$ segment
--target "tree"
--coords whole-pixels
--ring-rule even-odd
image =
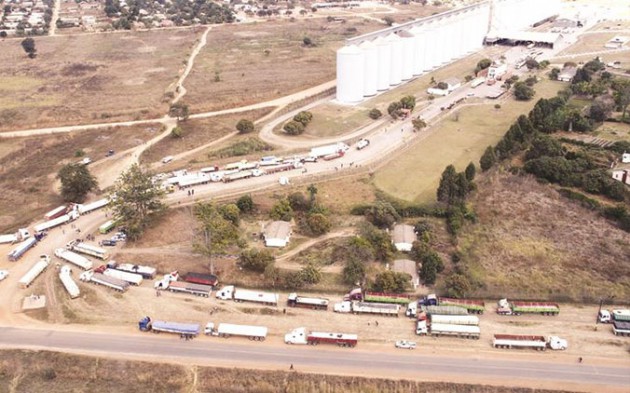
[[[402,108],[407,109],[411,111],[415,108],[416,102],[416,100],[414,96],[410,95],[403,97],[400,101]]]
[[[517,100],[526,101],[530,100],[534,96],[535,92],[532,88],[525,83],[523,82],[517,82],[514,86],[514,95]]]
[[[426,122],[422,119],[420,118],[416,118],[412,120],[412,123],[414,130],[419,131],[427,126]]]
[[[475,163],[470,162],[466,168],[465,171],[465,176],[468,181],[471,182],[474,180],[476,173],[476,168],[474,164]]]
[[[350,285],[360,285],[363,281],[365,277],[366,271],[365,265],[363,261],[356,259],[352,258],[347,261],[344,267],[342,272],[343,282]]]
[[[270,213],[270,217],[274,220],[290,221],[293,217],[293,210],[288,200],[285,198],[277,202],[272,208]]]
[[[287,198],[291,207],[294,211],[300,211],[304,212],[308,210],[310,205],[302,192],[295,192],[287,196]]]
[[[578,68],[575,75],[574,76],[571,81],[572,85],[575,85],[581,82],[590,82],[592,78],[591,79],[591,74],[587,69],[583,68]]]
[[[32,59],[36,57],[37,49],[36,51],[35,43],[34,39],[29,37],[30,38],[25,38],[21,43],[23,50],[27,53],[28,57]]]
[[[426,284],[430,285],[434,284],[437,278],[437,274],[443,271],[444,267],[442,260],[437,253],[431,251],[424,256],[422,263],[422,267],[420,271],[420,276]]]
[[[313,117],[312,113],[308,111],[301,111],[293,117],[293,120],[300,123],[305,127],[309,124]]]
[[[613,109],[613,104],[609,100],[599,99],[599,98],[594,100],[591,106],[589,111],[589,115],[592,120],[596,122],[602,122],[606,120],[610,115]]]
[[[309,214],[307,217],[307,224],[310,231],[313,235],[318,236],[322,235],[330,231],[332,225],[331,224],[329,219],[326,215],[318,213],[313,214]]]
[[[180,103],[176,103],[171,105],[169,111],[169,115],[175,117],[179,121],[185,121],[188,119],[189,115],[189,109],[188,105]]]
[[[312,285],[317,284],[321,281],[322,277],[321,269],[313,263],[309,263],[299,271],[303,281],[304,282]]]
[[[300,271],[291,271],[284,274],[284,278],[283,279],[285,288],[294,290],[299,289],[303,287],[305,283],[302,275]]]
[[[239,226],[240,222],[240,210],[236,204],[230,203],[232,204],[227,204],[219,206],[219,212],[224,219],[229,221],[235,226]]]
[[[275,262],[275,258],[269,250],[264,249],[260,250],[252,248],[242,251],[239,257],[239,265],[243,268],[255,272],[264,273],[269,266],[273,266]]]
[[[376,120],[382,117],[382,113],[379,109],[375,108],[369,111],[369,117],[374,120]]]
[[[480,166],[482,170],[484,172],[491,168],[495,163],[496,162],[496,158],[493,147],[492,146],[488,146],[484,152],[484,153],[480,159]]]
[[[309,47],[313,46],[313,42],[311,38],[307,36],[306,35],[303,39],[303,45],[307,47]]]
[[[431,229],[431,224],[426,220],[419,220],[414,226],[414,231],[420,239],[424,238],[425,233],[429,233],[430,235]]]
[[[250,213],[253,211],[254,207],[253,199],[252,199],[251,195],[247,194],[242,196],[237,200],[236,204],[241,213]]]
[[[183,130],[181,127],[177,126],[173,128],[170,135],[171,135],[171,137],[176,139],[181,138],[183,134]]]
[[[437,199],[439,202],[443,202],[449,205],[455,202],[456,196],[455,194],[456,186],[457,173],[453,165],[448,165],[443,172],[441,176],[440,182],[437,191]]]
[[[239,133],[244,134],[253,132],[255,130],[255,126],[253,122],[250,120],[244,119],[240,119],[236,125],[236,129],[237,129]]]
[[[285,132],[290,135],[299,135],[303,133],[304,131],[304,125],[301,123],[294,120],[292,120],[285,124],[283,128]]]
[[[392,17],[388,16],[385,17],[381,19],[388,25],[386,26],[392,26],[394,23],[394,19]]]
[[[561,71],[559,68],[553,67],[549,73],[549,78],[552,80],[558,80],[558,77]]]
[[[114,216],[119,218],[120,225],[126,227],[128,236],[133,240],[138,239],[144,230],[155,217],[166,208],[162,202],[165,192],[158,186],[153,183],[152,178],[152,174],[141,169],[138,164],[134,164],[127,171],[123,172],[117,180],[110,194]]]
[[[540,64],[535,59],[531,58],[530,58],[528,59],[527,59],[525,64],[528,69],[530,70],[534,69],[538,69],[540,68]]]
[[[307,190],[309,193],[309,199],[311,208],[313,205],[314,207],[314,205],[316,201],[316,196],[318,192],[318,190],[316,186],[314,184],[310,184],[307,188]]]
[[[97,182],[94,176],[93,177],[86,166],[81,164],[67,164],[60,169],[57,176],[61,183],[61,194],[64,200],[68,202],[83,203],[88,193],[97,187]]]
[[[616,104],[621,108],[622,112],[622,119],[626,118],[627,109],[630,104],[630,81],[626,79],[617,78],[619,79],[615,79],[612,86],[615,92],[614,95]]]
[[[491,60],[487,58],[480,60],[477,64],[475,70],[475,74],[476,74],[480,71],[490,67],[492,63],[492,60]]]
[[[365,214],[368,221],[377,227],[382,228],[387,228],[391,227],[394,223],[400,219],[400,216],[393,206],[388,202],[376,201],[371,207],[366,210]]]
[[[217,208],[214,204],[208,203],[199,203],[194,208],[194,214],[200,225],[204,235],[202,241],[193,243],[193,248],[198,252],[211,258],[213,255],[224,254],[228,248],[238,244],[239,240],[239,233],[236,224],[224,215],[221,207]]]
[[[385,262],[391,260],[394,252],[393,247],[389,233],[376,227],[369,223],[365,223],[360,227],[359,232],[360,236],[364,238],[371,245],[375,259]]]
[[[455,273],[448,276],[445,281],[445,285],[447,289],[447,295],[451,297],[458,298],[464,298],[472,291],[472,286],[469,280],[464,274]]]
[[[400,110],[402,109],[402,105],[399,100],[394,102],[390,103],[387,110],[389,115],[393,118],[396,119],[400,116]]]
[[[411,278],[408,273],[404,273],[394,272],[390,270],[386,270],[376,275],[374,283],[372,285],[372,289],[377,292],[400,293],[404,292],[407,288],[409,284]]]
[[[441,90],[447,90],[448,88],[448,84],[445,82],[439,82],[436,87]]]

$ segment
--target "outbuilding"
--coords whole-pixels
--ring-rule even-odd
[[[630,170],[617,170],[612,172],[612,176],[614,180],[620,181],[625,184],[626,184],[630,185]]]
[[[564,67],[558,75],[558,80],[564,82],[571,82],[571,81],[575,76],[577,72],[577,68],[575,67]]]
[[[420,280],[417,263],[415,261],[404,259],[400,260],[395,260],[393,263],[392,271],[402,273],[408,273],[411,277],[411,284],[415,290],[420,284]]]
[[[292,232],[290,223],[285,221],[273,221],[266,225],[263,231],[263,236],[265,243],[265,247],[286,247],[290,239]]]
[[[398,224],[394,226],[392,236],[392,241],[395,247],[399,251],[407,252],[411,251],[412,243],[416,240],[416,235],[414,231],[414,227],[410,225],[402,224]]]

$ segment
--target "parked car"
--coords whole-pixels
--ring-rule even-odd
[[[368,139],[363,139],[365,138],[358,140],[356,147],[359,151],[360,150],[368,146],[369,146],[370,142]]]
[[[117,242],[113,240],[112,240],[104,239],[106,240],[102,240],[100,243],[101,246],[116,246]]]
[[[174,157],[172,156],[167,156],[162,159],[162,163],[166,164],[171,162],[172,160],[173,162]]]
[[[395,346],[396,348],[407,349],[415,349],[416,347],[416,342],[404,340],[398,340],[397,342],[396,340]]]
[[[0,270],[0,281],[4,280],[7,276],[8,278],[9,272],[7,270]]]
[[[106,157],[109,157],[114,155],[115,153],[115,151],[111,149],[106,153]]]

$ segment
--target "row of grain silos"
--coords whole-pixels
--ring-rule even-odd
[[[489,5],[468,8],[459,12],[429,18],[408,24],[399,29],[385,29],[383,34],[369,35],[370,38],[347,45],[337,51],[337,100],[341,103],[356,103],[381,91],[387,90],[401,83],[465,55],[481,47],[489,25]]]

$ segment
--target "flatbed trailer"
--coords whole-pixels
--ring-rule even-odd
[[[212,291],[213,287],[206,285],[192,283],[181,281],[171,281],[165,289],[172,292],[192,294],[192,295],[204,297],[209,297]]]
[[[324,298],[316,298],[312,297],[298,296],[297,293],[292,293],[288,295],[287,305],[290,307],[297,307],[314,309],[319,310],[328,310],[329,300]]]

